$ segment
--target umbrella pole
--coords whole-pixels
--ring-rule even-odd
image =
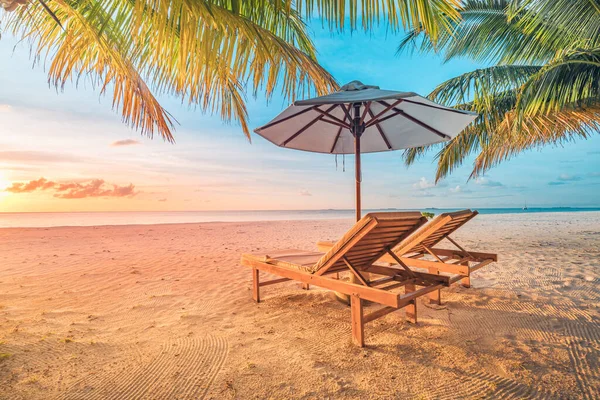
[[[354,113],[354,118],[351,127],[351,131],[355,139],[355,179],[356,201],[356,221],[358,222],[361,218],[361,149],[361,140],[362,128],[360,124],[361,117],[360,112],[361,103],[353,103]],[[335,292],[337,299],[345,304],[350,305],[350,297],[342,293]],[[363,284],[352,274],[350,277],[350,282],[358,285]],[[363,275],[368,282],[370,278],[369,273],[363,273]],[[367,302],[363,301],[363,305]]]
[[[360,112],[361,103],[353,103],[354,112],[354,116],[352,126],[353,135],[355,139],[355,179],[356,201],[356,221],[358,222],[361,218],[361,138],[362,130],[360,124],[361,117]]]
[[[361,119],[360,111],[361,103],[353,103],[354,111],[354,115],[352,127],[355,140],[355,178],[356,216],[357,223],[362,218],[361,201],[361,183],[362,179],[361,170],[361,138],[364,128],[360,125]],[[351,277],[351,282],[357,284],[361,284],[353,274]],[[369,281],[370,277],[368,273],[363,273],[366,280]]]
[[[361,218],[361,161],[360,138],[358,134],[355,139],[355,180],[356,202],[356,221],[358,222]]]

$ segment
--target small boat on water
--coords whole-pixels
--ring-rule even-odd
[[[522,207],[522,210],[528,210],[527,204],[526,201],[524,207]]]

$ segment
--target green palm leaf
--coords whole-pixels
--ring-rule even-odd
[[[277,0],[56,0],[29,4],[26,8],[11,4],[10,10],[18,9],[14,13],[1,15],[0,28],[29,39],[36,55],[44,55],[50,63],[49,82],[61,88],[70,79],[88,79],[104,93],[109,87],[113,92],[113,106],[120,110],[125,122],[151,136],[156,132],[167,140],[172,140],[173,120],[156,99],[155,95],[173,95],[204,111],[218,113],[224,121],[237,120],[249,138],[245,95],[263,93],[269,98],[280,88],[284,97],[291,99],[315,91],[321,95],[337,87],[335,80],[317,63],[315,50],[302,17],[320,16],[334,29],[357,29],[359,21],[366,30],[382,22],[396,30],[405,27],[418,28],[429,35],[434,42],[458,17],[459,0],[385,0],[371,1],[307,0],[303,1]]]
[[[586,138],[598,132],[600,117],[600,26],[600,3],[596,0],[531,0],[517,1],[489,0],[466,0],[461,11],[462,20],[453,24],[453,34],[443,36],[435,43],[418,30],[410,31],[400,44],[400,51],[410,48],[425,52],[434,51],[442,52],[447,60],[457,57],[467,57],[479,61],[496,61],[497,65],[467,73],[442,83],[429,95],[434,101],[478,112],[478,119],[461,134],[443,146],[436,155],[438,166],[436,179],[442,179],[463,163],[467,157],[478,152],[471,177],[476,176],[523,151],[547,145],[558,145],[576,138]],[[438,146],[407,150],[404,155],[407,165]]]

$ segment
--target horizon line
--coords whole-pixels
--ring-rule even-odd
[[[123,210],[101,211],[0,211],[0,214],[47,214],[52,213],[56,214],[77,213],[156,213],[160,212],[179,213],[210,212],[292,212],[341,211],[354,212],[355,208],[321,208],[319,209],[232,209],[210,210]],[[392,207],[378,208],[366,208],[361,210],[365,212],[370,211],[390,210],[399,211],[415,211],[468,209],[481,210],[507,210],[522,209],[522,207],[515,206],[513,207],[435,207],[413,208],[396,208]],[[528,206],[528,209],[600,209],[600,205],[594,206]]]

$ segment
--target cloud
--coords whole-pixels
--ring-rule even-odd
[[[167,200],[167,198],[161,198],[157,200],[160,202],[166,202]],[[189,201],[189,199],[184,200],[187,201]]]
[[[59,183],[48,180],[44,177],[27,182],[13,182],[12,185],[5,190],[12,193],[25,193],[50,190],[54,191],[54,197],[65,199],[79,199],[91,197],[132,197],[136,195],[135,186],[132,184],[121,186],[113,184],[108,184],[102,179],[94,179],[88,182],[82,183],[73,182],[65,183]]]
[[[32,192],[38,190],[46,190],[52,188],[56,185],[55,182],[49,181],[43,177],[38,179],[27,182],[13,182],[11,186],[5,189],[7,192],[16,193],[25,193]]]
[[[475,184],[488,187],[500,187],[505,186],[500,182],[491,180],[485,177],[480,177],[475,180]]]
[[[421,190],[424,190],[435,187],[435,183],[433,182],[428,181],[425,177],[421,177],[419,181],[413,184],[413,188]]]
[[[13,107],[7,104],[0,104],[0,112],[11,112]]]
[[[95,179],[87,183],[76,183],[61,185],[56,189],[57,193],[53,195],[58,198],[69,199],[78,199],[92,197],[131,197],[136,195],[135,186],[131,184],[125,186],[111,185],[106,185],[104,179]]]
[[[573,176],[568,174],[562,174],[556,179],[559,181],[566,182],[570,182],[577,181],[581,180],[581,177],[577,176]]]
[[[594,177],[600,177],[600,172],[593,172],[589,173],[589,176]]]
[[[467,189],[465,189],[459,185],[455,186],[457,187],[451,188],[450,187],[449,192],[452,193],[471,193],[471,190]]]
[[[308,190],[304,189],[302,190],[300,190],[299,195],[302,196],[312,196],[312,192],[311,194]]]
[[[582,177],[566,174],[562,174],[558,177],[557,177],[555,181],[548,182],[549,187],[550,186],[555,186],[569,184],[567,183],[573,182],[580,181]]]
[[[447,186],[447,183],[443,182],[439,183],[432,182],[427,180],[427,178],[423,177],[421,177],[418,182],[415,183],[411,186],[415,189],[420,190],[427,190],[427,189],[443,187]]]
[[[111,147],[119,147],[123,146],[138,145],[143,143],[139,141],[132,139],[126,139],[122,140],[118,140],[110,144]]]

